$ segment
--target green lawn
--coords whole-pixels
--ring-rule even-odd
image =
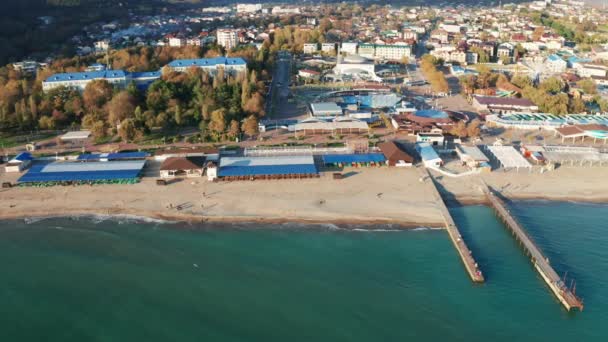
[[[48,139],[57,136],[53,133],[37,133],[39,134],[27,135],[18,135],[4,136],[0,136],[0,148],[9,148],[17,146],[24,145],[31,142],[36,142]]]

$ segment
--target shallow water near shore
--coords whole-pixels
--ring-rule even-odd
[[[608,335],[608,292],[605,285],[608,281],[608,205],[536,201],[520,201],[510,204],[513,211],[559,272],[577,280],[577,293],[586,300],[584,313],[567,313],[553,297],[509,233],[486,206],[470,206],[450,208],[488,281],[484,285],[472,285],[445,231],[430,229],[399,230],[392,227],[337,227],[333,225],[269,225],[217,224],[205,226],[109,219],[105,217],[0,221],[0,257],[2,261],[0,292],[0,340],[5,341],[202,341],[390,341],[410,339],[429,341],[518,341],[604,341]]]

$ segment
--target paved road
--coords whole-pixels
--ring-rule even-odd
[[[266,107],[266,111],[269,115],[271,109],[273,96],[276,96],[275,109],[280,108],[282,104],[286,103],[289,95],[289,88],[291,69],[291,65],[292,55],[287,51],[278,51],[273,76],[269,92],[267,98]]]

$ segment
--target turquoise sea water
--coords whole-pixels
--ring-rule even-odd
[[[488,280],[484,285],[471,284],[444,230],[383,231],[345,230],[327,226],[299,226],[285,225],[262,227],[230,225],[203,228],[179,224],[161,224],[79,218],[0,222],[0,341],[403,341],[407,340],[432,341],[608,341],[608,223],[608,205],[538,202],[515,202],[512,208],[534,239],[538,241],[560,274],[566,271],[577,280],[577,293],[586,300],[583,313],[567,313],[555,300],[511,236],[485,206],[453,207],[453,214]]]

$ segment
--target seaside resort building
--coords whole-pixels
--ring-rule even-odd
[[[130,152],[128,153],[90,154],[83,154],[79,156],[76,161],[55,162],[43,161],[34,161],[28,172],[19,178],[17,182],[20,184],[32,186],[50,186],[60,184],[133,184],[139,182],[141,172],[145,165],[148,154],[144,152]]]
[[[114,86],[120,88],[124,88],[133,81],[140,89],[147,89],[148,86],[161,77],[161,71],[141,72],[128,72],[121,70],[102,70],[97,71],[70,73],[63,73],[55,74],[49,77],[42,83],[43,89],[46,92],[59,87],[64,87],[73,88],[83,92],[89,82],[96,80],[105,80]],[[247,70],[246,62],[241,58],[234,58],[219,57],[215,58],[187,59],[171,61],[167,66],[176,72],[184,72],[191,67],[197,67],[206,71],[212,75],[216,75],[219,68],[224,68],[226,75],[234,75],[239,72]]]

